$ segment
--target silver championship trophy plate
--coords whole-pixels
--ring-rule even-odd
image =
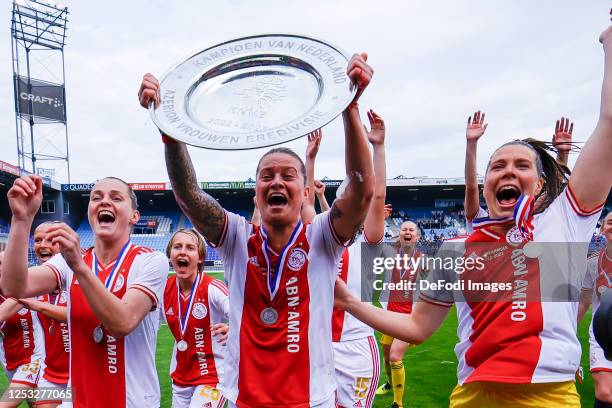
[[[356,90],[346,73],[349,57],[341,49],[322,41],[304,36],[271,34],[241,38],[223,43],[204,50],[180,62],[166,73],[160,81],[161,105],[156,109],[150,108],[152,119],[164,133],[187,144],[208,149],[229,150],[244,150],[280,144],[303,136],[327,124],[342,112],[354,98]]]

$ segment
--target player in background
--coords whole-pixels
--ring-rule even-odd
[[[484,112],[476,111],[473,116],[473,121],[471,115],[468,119],[466,130],[466,145],[465,168],[464,172],[465,180],[465,189],[464,210],[468,232],[473,232],[472,221],[476,218],[486,217],[488,212],[480,207],[479,190],[477,175],[477,147],[478,141],[485,132],[488,124],[484,123],[485,117]]]
[[[485,132],[488,124],[484,123],[485,117],[484,112],[478,111],[468,118],[466,130],[466,154],[464,176],[465,174],[465,194],[464,207],[467,229],[468,233],[473,231],[472,223],[474,219],[479,218],[487,217],[487,211],[480,206],[479,189],[477,177],[477,147],[478,141]],[[557,162],[567,167],[569,155],[572,145],[573,122],[563,117],[556,121],[555,130],[553,135],[552,144],[557,152],[556,158]]]
[[[65,391],[69,380],[69,366],[70,348],[69,331],[67,321],[67,293],[63,290],[58,293],[39,296],[38,299],[19,299],[30,310],[36,311],[44,333],[45,356],[38,387],[47,390]],[[39,266],[48,261],[59,252],[58,244],[54,245],[48,237],[48,230],[55,223],[46,221],[37,226],[33,233],[34,245],[34,250]],[[63,403],[61,401],[42,396],[36,400],[36,406],[40,408],[55,408]]]
[[[0,360],[9,382],[8,387],[3,396],[6,401],[0,403],[1,408],[11,408],[18,407],[21,403],[21,399],[12,398],[11,392],[23,388],[36,388],[39,380],[40,372],[44,357],[44,349],[43,332],[36,313],[25,308],[16,299],[7,297],[0,290]],[[6,252],[2,251],[0,255],[0,278],[7,270],[7,265],[4,261]]]
[[[372,329],[341,309],[334,309],[332,317],[332,335],[334,355],[335,378],[337,386],[337,407],[372,407],[373,401],[380,374],[378,346]],[[386,193],[386,171],[384,146],[385,128],[383,119],[371,109],[367,113],[371,130],[364,127],[368,140],[373,145],[374,193],[364,224],[363,232],[358,234],[354,243],[344,250],[338,266],[338,277],[347,284],[351,292],[361,297],[369,283],[369,279],[363,279],[364,273],[362,269],[363,262],[362,255],[363,245],[369,244],[374,251],[384,238],[384,213]],[[315,190],[322,212],[326,211],[327,202],[324,196],[324,188],[317,187],[317,182],[314,178],[316,157],[321,139],[321,129],[310,135],[306,155],[307,185]],[[315,214],[314,201],[314,194],[312,194],[302,208],[302,220],[308,223]],[[344,192],[338,191],[337,196],[341,196]]]
[[[330,208],[329,204],[326,199],[325,194],[326,187],[324,183],[322,181],[318,180],[314,180],[314,189],[317,200],[319,203],[321,211],[322,212],[328,211]]]
[[[328,212],[315,216],[312,224],[304,225],[301,221],[301,209],[308,193],[304,164],[296,153],[286,148],[275,148],[264,154],[256,169],[256,198],[261,217],[261,227],[255,227],[244,218],[223,209],[218,202],[199,188],[194,169],[185,144],[174,141],[164,134],[167,168],[177,202],[196,228],[218,251],[225,263],[225,276],[230,292],[230,327],[222,392],[231,401],[229,406],[248,407],[283,406],[288,408],[309,406],[324,408],[335,406],[335,389],[331,327],[334,284],[337,272],[337,264],[344,248],[353,238],[363,222],[372,196],[373,182],[372,164],[357,104],[358,98],[370,81],[373,71],[366,62],[367,55],[353,55],[347,70],[348,76],[358,87],[356,98],[344,112],[346,172],[350,181],[344,196],[337,200]],[[150,74],[144,77],[139,94],[141,106],[147,107],[150,102],[160,105],[159,82]]]
[[[181,229],[174,233],[168,244],[166,253],[176,273],[168,278],[164,293],[164,317],[175,340],[170,368],[170,373],[172,380],[172,408],[198,408],[206,406],[213,408],[222,408],[225,404],[225,399],[217,388],[223,377],[223,361],[226,350],[225,344],[229,309],[228,290],[224,283],[204,273],[204,262],[206,258],[206,244],[200,235],[193,229]]]
[[[321,213],[331,209],[324,195],[325,189],[325,185],[320,181],[315,178],[315,166],[316,160],[323,134],[322,129],[318,129],[307,135],[308,140],[305,158],[306,180],[308,191],[307,199],[303,206],[301,213],[303,222],[310,223],[316,214],[315,203],[315,196],[319,202]]]
[[[572,139],[574,123],[568,118],[563,117],[556,121],[555,132],[553,135],[552,143],[553,147],[557,150],[557,154],[556,158],[557,162],[567,167],[568,167],[569,154],[572,147]]]
[[[78,235],[67,225],[62,223],[54,224],[47,230],[47,237],[55,245],[59,245],[60,253],[43,264],[28,269],[26,265],[29,231],[42,201],[42,178],[32,175],[17,179],[7,195],[12,214],[12,219],[5,259],[5,272],[0,278],[0,284],[5,293],[19,297],[31,297],[65,290],[68,294],[68,322],[71,350],[69,383],[72,388],[73,407],[104,408],[111,406],[121,408],[160,407],[159,385],[155,364],[155,354],[159,316],[157,309],[168,273],[168,262],[164,254],[133,244],[130,240],[131,229],[139,219],[136,196],[127,183],[119,179],[110,177],[99,180],[92,186],[87,213],[89,222],[94,234],[94,247],[82,252]]]
[[[308,140],[305,157],[306,182],[307,192],[307,197],[302,207],[301,212],[302,221],[305,223],[311,223],[316,214],[315,205],[315,167],[316,159],[320,146],[323,134],[321,129],[317,129],[317,130],[307,135]]]
[[[612,212],[608,212],[602,223],[601,232],[606,242],[605,248],[591,256],[587,262],[587,272],[582,289],[578,321],[582,319],[592,301],[593,308],[592,312],[593,317],[599,306],[601,295],[612,286]],[[593,321],[591,320],[589,331],[590,361],[590,369],[595,385],[595,408],[612,407],[612,363],[605,358],[603,350],[594,338],[593,329]]]
[[[420,343],[432,335],[442,323],[456,299],[459,342],[455,348],[458,360],[458,383],[450,398],[450,407],[520,406],[525,407],[580,407],[580,398],[575,388],[574,377],[580,362],[581,347],[576,335],[578,301],[524,302],[506,301],[473,303],[460,300],[462,293],[443,289],[423,291],[411,315],[384,311],[356,300],[341,282],[336,283],[336,304],[374,328],[405,341]],[[461,244],[471,247],[473,243],[487,242],[507,247],[506,243],[522,248],[534,242],[557,242],[573,252],[567,268],[574,279],[583,277],[587,247],[612,184],[612,47],[612,25],[600,35],[605,55],[605,63],[600,115],[596,128],[582,149],[566,188],[561,181],[565,170],[541,146],[521,141],[512,141],[497,149],[490,158],[485,176],[484,195],[490,218],[486,224],[480,226]],[[528,271],[528,297],[535,300],[544,288],[539,285],[540,271],[551,276],[558,272],[558,266],[550,259],[557,259],[557,252],[550,254],[551,248],[536,244],[535,248],[542,250],[541,256],[528,259],[522,251],[513,250],[484,264],[480,278],[486,281],[491,273],[513,276],[512,265],[517,264]],[[455,270],[430,271],[432,281],[439,279],[458,279]],[[534,196],[546,194],[534,215]],[[498,268],[486,268],[490,262]],[[518,206],[516,221],[512,216]],[[581,243],[570,248],[571,243]]]
[[[405,387],[405,368],[403,362],[406,351],[411,344],[382,333],[380,340],[383,347],[384,366],[387,376],[387,382],[379,387],[377,394],[382,395],[392,390],[394,397],[393,408],[402,407]],[[416,248],[420,237],[420,231],[417,224],[411,221],[406,221],[401,224],[398,238],[395,245],[397,253],[403,259],[407,257],[412,259],[408,267],[400,269],[395,266],[386,280],[396,285],[402,281],[412,282],[415,288],[424,269],[420,264],[423,254]],[[383,292],[386,299],[383,305],[386,310],[407,314],[411,314],[416,290],[404,290],[396,289]],[[415,270],[411,265],[419,265]]]

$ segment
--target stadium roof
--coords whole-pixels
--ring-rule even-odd
[[[12,184],[15,179],[23,175],[33,174],[25,170],[21,169],[17,166],[12,165],[3,161],[0,161],[0,184],[7,185]],[[47,177],[43,177],[43,184],[46,186],[56,190],[61,190],[61,184]]]
[[[415,177],[413,178],[387,179],[387,187],[416,186],[461,186],[465,185],[465,180],[463,177],[449,178],[439,178]],[[249,180],[247,181],[228,181],[200,182],[200,187],[204,190],[231,190],[254,189],[255,185],[255,181]],[[172,190],[170,182],[148,182],[146,183],[129,183],[133,190],[140,191],[161,191]],[[94,183],[83,183],[81,184],[61,184],[61,191],[90,191]],[[338,187],[342,182],[342,180],[333,180],[325,178],[321,181],[328,187]],[[479,183],[483,183],[483,177],[478,178]]]

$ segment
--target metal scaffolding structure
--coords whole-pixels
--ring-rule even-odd
[[[64,49],[66,38],[68,8],[54,1],[25,0],[14,0],[13,5],[11,25],[13,78],[15,97],[16,129],[18,164],[21,169],[50,179],[70,182],[70,171],[65,89]],[[49,163],[41,166],[42,161]]]

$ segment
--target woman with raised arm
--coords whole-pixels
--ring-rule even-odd
[[[206,245],[202,237],[193,229],[181,229],[174,233],[168,244],[166,253],[176,273],[168,278],[164,293],[164,317],[175,340],[171,364],[172,392],[172,408],[196,408],[201,407],[222,408],[226,402],[218,389],[223,377],[223,361],[226,350],[225,344],[229,309],[228,290],[224,283],[204,273],[204,262],[206,258]]]
[[[479,218],[483,218],[488,216],[488,212],[480,206],[479,190],[477,176],[477,144],[479,139],[485,132],[488,124],[484,123],[485,114],[478,110],[474,115],[469,117],[466,130],[466,148],[465,171],[465,195],[464,204],[467,232],[473,232],[473,220]],[[567,118],[562,117],[561,119],[556,121],[555,130],[552,140],[552,146],[557,152],[556,158],[557,162],[567,168],[568,165],[569,153],[572,147],[572,136],[574,124]],[[539,196],[538,201],[543,200],[545,196]],[[569,174],[569,168],[564,172]],[[565,174],[561,177],[565,181]]]
[[[579,287],[584,271],[587,247],[612,184],[612,53],[612,26],[599,37],[605,52],[605,64],[600,116],[596,127],[581,153],[566,187],[562,183],[564,169],[541,146],[534,142],[514,141],[504,144],[493,153],[488,163],[484,186],[484,195],[490,218],[479,224],[468,238],[454,243],[468,251],[463,260],[473,257],[472,249],[487,248],[497,252],[473,254],[483,262],[471,272],[455,270],[429,270],[431,281],[457,282],[467,274],[482,284],[504,278],[511,282],[511,290],[491,298],[492,292],[480,300],[494,300],[498,301],[471,301],[472,292],[449,288],[429,288],[421,292],[421,301],[416,304],[411,315],[389,312],[355,300],[341,282],[337,281],[336,304],[377,330],[411,343],[421,343],[433,334],[445,319],[452,305],[457,304],[459,342],[455,348],[458,360],[458,383],[450,398],[450,407],[580,407],[580,399],[574,384],[574,375],[579,366],[581,348],[576,334],[578,301],[568,296],[565,301],[547,302],[539,301],[543,292],[552,290],[539,280],[569,278],[563,287]],[[541,194],[545,196],[534,214],[534,198]]]
[[[309,223],[313,220],[316,214],[315,205],[316,190],[315,185],[315,165],[317,156],[323,136],[322,129],[318,129],[307,135],[307,146],[305,155],[306,185],[308,193],[307,197],[303,204],[301,212],[302,222]]]
[[[0,285],[7,295],[23,298],[65,291],[68,295],[69,312],[67,316],[71,345],[70,379],[74,407],[103,408],[112,406],[121,408],[160,407],[159,383],[155,366],[156,341],[159,316],[156,310],[160,301],[168,271],[168,260],[162,253],[133,244],[130,239],[131,228],[139,219],[136,196],[126,182],[110,177],[99,180],[92,186],[87,213],[88,219],[94,234],[94,247],[81,251],[78,235],[68,225],[61,223],[52,225],[46,232],[53,245],[59,245],[60,253],[42,265],[29,268],[26,263],[30,228],[42,201],[42,179],[38,176],[25,176],[16,180],[8,195],[12,218],[5,259],[5,272],[0,278]]]
[[[574,123],[569,121],[571,119],[563,117],[556,121],[555,130],[553,135],[552,144],[557,151],[557,155],[556,158],[557,162],[565,166],[568,166],[569,154],[572,147],[572,138]]]
[[[201,190],[185,144],[174,141],[171,135],[164,135],[167,168],[177,202],[196,228],[221,255],[225,266],[225,278],[230,291],[230,327],[223,383],[221,390],[232,406],[249,407],[279,406],[290,408],[313,406],[324,408],[335,406],[335,382],[333,376],[333,354],[330,323],[332,314],[334,282],[337,274],[337,264],[345,246],[349,244],[363,223],[372,196],[373,184],[372,163],[357,104],[358,99],[371,79],[373,71],[366,62],[367,54],[355,54],[349,62],[346,81],[352,80],[358,87],[356,98],[344,112],[346,172],[350,182],[343,197],[337,200],[328,212],[315,216],[311,224],[301,222],[301,208],[308,194],[305,166],[298,154],[284,147],[274,148],[263,155],[256,168],[256,198],[261,217],[261,227],[254,226],[243,217],[223,209],[216,200]],[[146,108],[151,101],[160,106],[159,82],[148,73],[143,79],[139,94],[140,104]]]
[[[487,216],[487,212],[480,207],[479,189],[477,175],[477,144],[479,139],[485,132],[488,124],[484,123],[485,117],[485,112],[478,111],[468,118],[466,130],[466,147],[465,168],[464,172],[465,180],[465,192],[464,207],[467,229],[468,232],[473,231],[472,223],[474,219]]]

